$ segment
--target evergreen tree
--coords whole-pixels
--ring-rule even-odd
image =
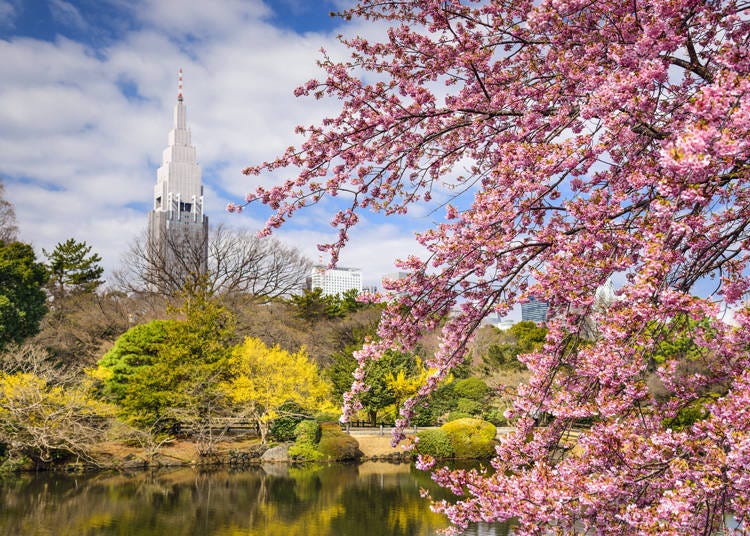
[[[48,275],[44,265],[37,262],[33,249],[30,245],[18,242],[0,243],[0,349],[10,342],[19,343],[26,338],[38,332],[40,322],[46,312],[46,297],[43,287],[47,281]]]
[[[104,270],[99,263],[103,260],[98,254],[91,252],[92,247],[83,242],[77,242],[73,237],[66,241],[58,243],[52,253],[42,250],[49,262],[50,279],[49,284],[50,291],[55,298],[59,299],[72,292],[92,292],[104,282],[100,279]]]

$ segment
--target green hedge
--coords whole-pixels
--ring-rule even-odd
[[[474,416],[481,413],[485,406],[481,403],[475,400],[467,398],[459,398],[456,405],[456,411]]]
[[[298,461],[319,461],[323,460],[330,461],[353,460],[358,458],[361,454],[358,442],[351,436],[342,432],[339,425],[335,423],[327,423],[319,424],[315,421],[308,420],[298,423],[296,430],[296,441],[289,449],[289,454],[292,459]]]
[[[456,381],[454,387],[454,391],[457,397],[461,398],[465,398],[477,401],[481,401],[486,398],[489,392],[489,388],[484,381],[477,377],[468,378]]]
[[[317,446],[317,450],[323,455],[323,459],[331,461],[354,460],[360,456],[359,445],[357,441],[351,436],[342,432],[340,426],[335,423],[325,423],[320,425],[322,430],[320,441]]]
[[[453,457],[453,448],[450,439],[443,429],[429,429],[421,431],[417,435],[419,440],[416,446],[416,453],[429,455],[435,458],[449,458]]]
[[[452,411],[447,415],[446,419],[446,423],[461,419],[470,418],[473,416],[469,414],[464,412],[456,411]]]
[[[446,434],[450,441],[456,458],[475,458],[488,457],[492,456],[494,452],[496,429],[495,425],[481,419],[469,418],[463,418],[446,423],[440,429]]]

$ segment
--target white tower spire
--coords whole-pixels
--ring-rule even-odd
[[[201,180],[201,169],[197,162],[196,150],[191,141],[191,133],[187,126],[185,105],[183,101],[183,74],[180,68],[178,75],[178,91],[173,118],[173,127],[168,134],[168,146],[163,150],[162,164],[157,171],[157,182],[154,188],[154,198],[153,209],[149,216],[149,241],[151,248],[163,258],[165,263],[172,265],[172,270],[177,270],[176,265],[185,265],[184,258],[199,258],[200,266],[191,268],[181,267],[181,271],[205,271],[206,267],[208,220],[203,211],[203,188]]]

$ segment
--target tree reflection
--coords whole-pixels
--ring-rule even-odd
[[[52,474],[24,475],[10,481],[0,481],[0,534],[81,536],[135,534],[142,536],[182,535],[243,536],[374,535],[427,536],[446,526],[445,518],[429,511],[429,502],[419,496],[419,487],[435,487],[419,473],[411,474],[410,465],[367,463],[360,465],[333,464],[292,467],[281,465],[258,467],[232,473],[225,470],[205,471],[187,468],[127,474],[63,475]],[[507,534],[507,526],[494,525],[473,530],[475,534]]]

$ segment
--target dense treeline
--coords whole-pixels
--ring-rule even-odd
[[[219,279],[211,273],[184,278],[181,291],[162,292],[131,272],[126,285],[104,286],[101,258],[88,244],[69,237],[38,260],[31,245],[17,241],[16,227],[9,225],[0,246],[0,464],[8,470],[30,463],[37,465],[73,460],[97,463],[91,449],[96,442],[111,440],[148,445],[152,452],[172,436],[191,437],[201,455],[212,456],[228,419],[253,423],[261,440],[294,440],[298,422],[311,419],[336,420],[343,395],[351,387],[356,361],[353,355],[368,337],[375,337],[381,306],[358,301],[355,291],[335,297],[289,285],[303,280],[308,264],[297,252],[287,249],[300,273],[284,272],[282,289],[260,280],[260,270],[240,284],[237,277]],[[374,424],[395,422],[399,406],[419,389],[429,373],[423,362],[436,349],[428,336],[417,350],[409,355],[393,351],[367,369],[367,381],[373,386],[363,397],[361,420]],[[418,413],[415,424],[431,425],[470,416],[503,423],[501,398],[467,366],[457,371]],[[252,261],[265,269],[279,263],[279,249],[257,245],[249,235],[221,229],[213,235],[222,241],[214,249],[218,259],[241,256],[244,268]],[[12,205],[3,202],[3,217],[14,223]],[[226,237],[239,237],[236,256],[228,249],[233,242]],[[493,359],[496,343],[478,362]],[[274,257],[269,261],[259,258],[273,249]],[[513,350],[503,349],[509,361]]]

